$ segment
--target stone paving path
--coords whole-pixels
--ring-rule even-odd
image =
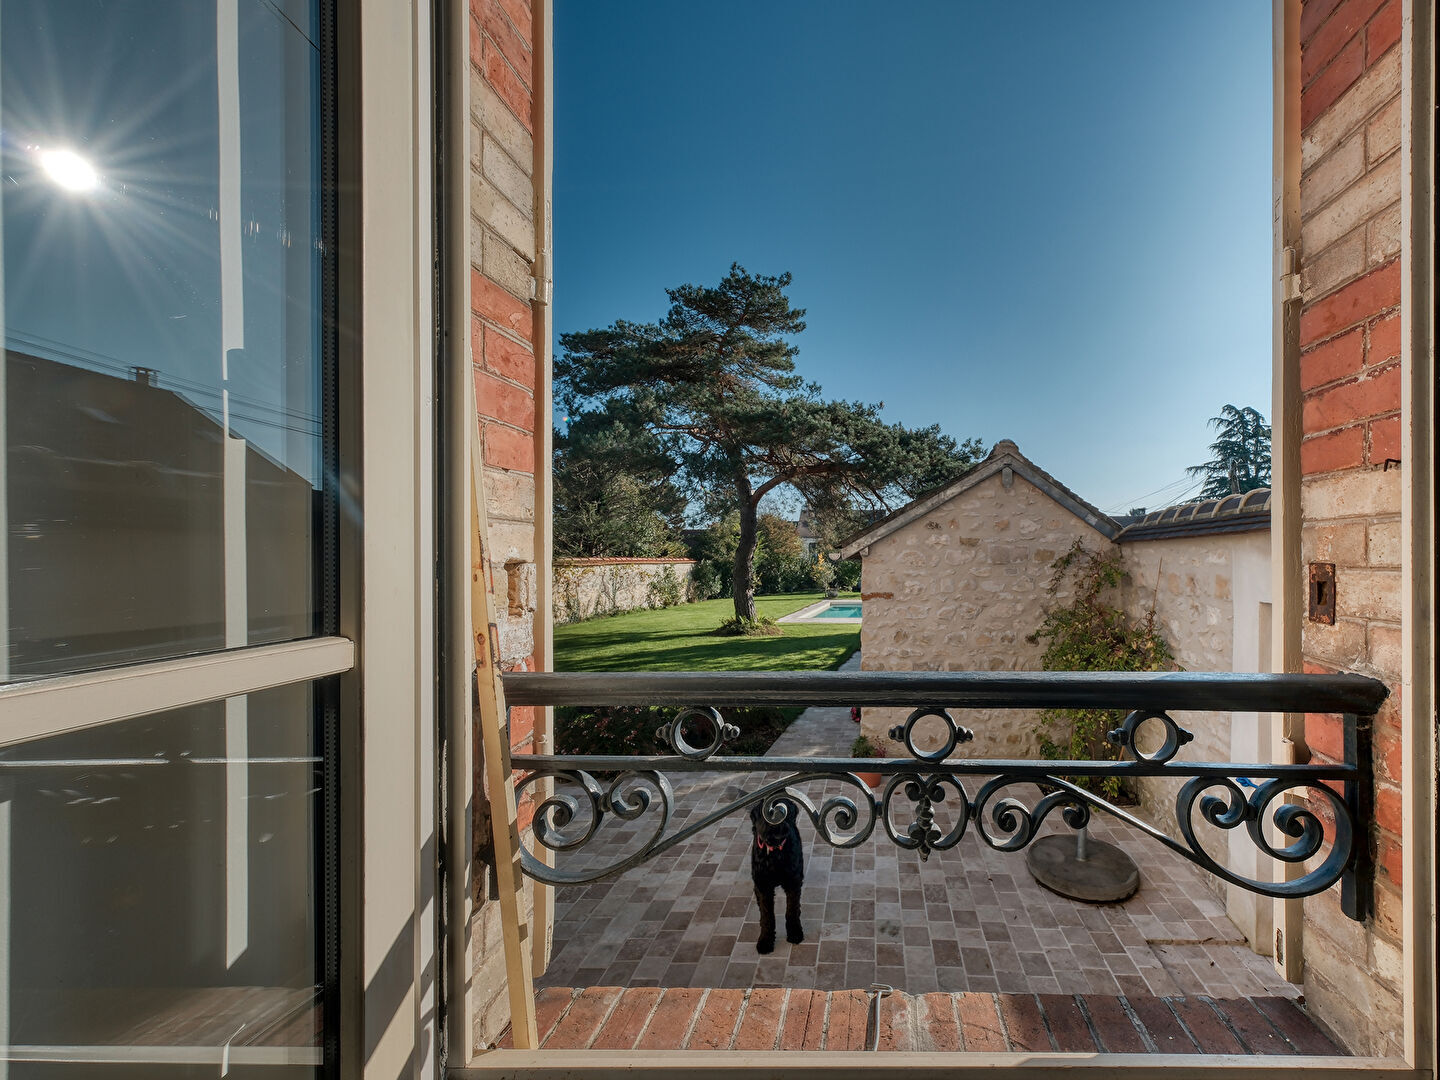
[[[1163,847],[1112,825],[1101,814],[1092,819],[1091,836],[1123,845],[1140,865],[1142,885],[1123,905],[1093,905],[1070,901],[1042,889],[1026,871],[1023,853],[998,853],[968,833],[956,848],[933,854],[926,862],[877,835],[853,851],[816,843],[808,822],[801,823],[807,858],[802,910],[806,941],[761,957],[755,950],[758,916],[749,878],[749,816],[737,813],[645,864],[604,883],[557,889],[553,958],[537,986],[865,989],[877,981],[912,994],[947,992],[1122,995],[1149,997],[1204,995],[1218,999],[1299,994],[1275,973],[1269,959],[1252,953],[1197,869]],[[846,756],[856,729],[845,708],[811,708],[798,718],[770,751],[770,756]],[[713,774],[677,784],[672,828],[696,819],[739,792],[739,778]],[[606,842],[560,858],[562,868],[611,861],[639,832],[629,825]],[[802,788],[819,804],[827,785]]]

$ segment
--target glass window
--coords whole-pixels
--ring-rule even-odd
[[[243,1075],[253,1067],[267,1075],[314,1075],[321,1056],[320,1034],[325,867],[320,862],[324,750],[314,685],[303,684],[53,737],[0,752],[0,939],[6,950],[0,966],[0,1022],[13,1076],[73,1076],[83,1061],[109,1062],[98,1075],[115,1076],[117,1064],[157,1064],[187,1058],[196,1076]]]
[[[0,209],[3,213],[3,439],[0,566],[0,682],[317,634],[329,425],[324,419],[321,161],[320,0],[238,0],[169,4],[119,4],[94,0],[5,0],[0,7]]]

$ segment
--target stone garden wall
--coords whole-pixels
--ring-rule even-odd
[[[553,611],[555,624],[559,625],[598,616],[646,608],[671,606],[688,600],[695,559],[584,558],[580,559],[556,559],[554,565]]]

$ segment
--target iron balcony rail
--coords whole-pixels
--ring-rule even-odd
[[[577,852],[621,822],[641,823],[616,855],[598,865],[551,866],[522,846],[522,870],[536,880],[556,885],[582,884],[617,875],[672,848],[734,813],[757,805],[773,825],[785,820],[788,799],[810,820],[819,839],[841,848],[858,847],[880,826],[892,842],[921,856],[955,847],[972,824],[981,841],[1000,851],[1020,851],[1039,835],[1041,824],[1055,811],[1071,829],[1083,829],[1095,809],[1110,815],[1227,882],[1262,895],[1291,898],[1313,895],[1339,883],[1344,913],[1358,921],[1368,914],[1372,868],[1368,842],[1373,782],[1371,743],[1372,718],[1389,693],[1377,680],[1354,675],[1056,672],[513,673],[503,676],[508,706],[671,706],[678,711],[656,734],[672,753],[640,756],[515,755],[517,796],[542,781],[553,781],[553,792],[541,790],[530,840],[554,853]],[[718,710],[729,706],[908,706],[914,711],[889,733],[907,756],[869,759],[720,757],[720,751],[740,733]],[[1261,713],[1332,713],[1344,716],[1344,760],[1336,764],[1276,764],[1177,760],[1194,736],[1169,714],[1186,711]],[[1119,761],[1033,761],[951,756],[976,734],[953,719],[952,709],[1106,708],[1129,713],[1107,737],[1121,749]],[[1170,777],[1182,781],[1173,811],[1180,840],[1074,782],[1089,777]],[[752,789],[681,828],[669,828],[676,797],[668,774],[703,773],[764,774]],[[1272,880],[1244,877],[1213,858],[1197,834],[1196,816],[1219,830],[1245,829],[1252,843],[1279,866]],[[796,786],[823,781],[847,785],[852,793],[823,796],[819,806]],[[922,749],[916,742],[921,729],[939,727],[939,746]],[[856,772],[881,773],[883,788],[876,795]]]

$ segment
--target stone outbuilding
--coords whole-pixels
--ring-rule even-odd
[[[1121,524],[1098,510],[1022,455],[1014,442],[999,442],[987,458],[948,486],[922,497],[843,543],[841,557],[862,557],[862,666],[864,670],[1039,670],[1041,645],[1027,641],[1051,604],[1067,602],[1067,591],[1049,593],[1053,562],[1077,540],[1093,551],[1119,553],[1124,577],[1114,600],[1135,620],[1153,612],[1180,669],[1249,672],[1269,670],[1271,601],[1269,489],[1170,507]],[[1196,737],[1186,756],[1198,760],[1273,760],[1270,723],[1256,714],[1192,712],[1176,716]],[[1039,757],[1040,730],[1034,710],[968,710],[955,717],[975,732],[975,740],[957,749],[961,756],[1020,758]],[[1272,935],[1270,903],[1213,879],[1214,891],[1225,899],[1230,918],[1259,952],[1268,952]],[[1156,777],[1137,783],[1140,815],[1174,835],[1175,781]],[[1221,834],[1202,824],[1202,843],[1241,873],[1262,873],[1256,850],[1239,833]],[[887,732],[907,716],[905,709],[866,709],[862,731],[889,753],[900,754]]]
[[[1002,439],[982,462],[948,485],[922,497],[846,540],[839,553],[842,558],[863,558],[861,584],[864,611],[861,633],[862,669],[873,671],[960,670],[1039,670],[1041,647],[1025,640],[1043,618],[1052,563],[1078,540],[1092,549],[1108,548],[1122,527],[1024,456],[1014,442]],[[964,722],[976,731],[976,739],[959,752],[992,757],[1029,757],[1038,753],[1039,739],[1034,713],[1026,711],[968,711]],[[904,709],[869,709],[862,728],[877,743],[888,746],[887,729],[906,718]]]

